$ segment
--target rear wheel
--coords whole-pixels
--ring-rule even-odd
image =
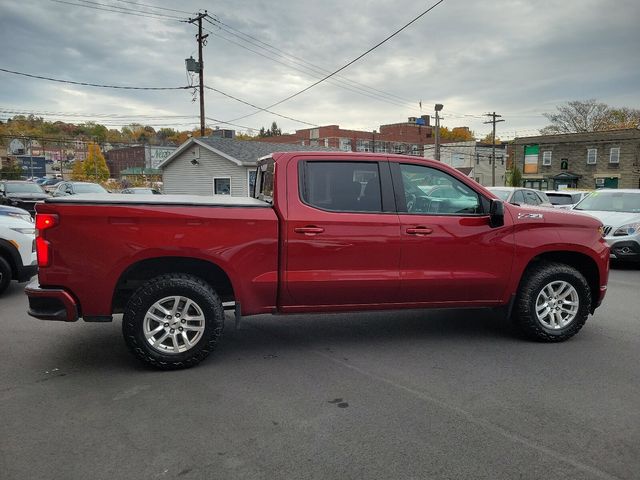
[[[11,267],[4,257],[0,256],[0,294],[2,294],[8,287],[11,281],[12,277],[12,272]]]
[[[528,269],[521,283],[514,310],[514,320],[527,337],[544,342],[557,342],[566,340],[576,334],[586,322],[591,302],[591,293],[587,282],[582,274],[572,266],[556,263],[541,262]]]
[[[220,298],[209,284],[197,277],[185,274],[167,274],[155,278],[147,282],[134,293],[127,304],[123,318],[123,335],[130,350],[144,363],[160,369],[176,369],[194,366],[206,358],[214,348],[222,331],[224,322],[224,312]]]

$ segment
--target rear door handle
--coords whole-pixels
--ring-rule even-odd
[[[308,226],[304,227],[298,227],[294,228],[294,232],[307,235],[315,235],[324,232],[324,228],[320,227],[312,226]]]
[[[407,234],[420,236],[427,235],[431,234],[434,231],[430,228],[421,226],[417,226],[419,227],[407,228],[406,231]]]

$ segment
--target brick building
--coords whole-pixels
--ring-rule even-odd
[[[433,144],[433,128],[430,124],[430,118],[428,114],[421,117],[409,117],[407,122],[385,125],[381,125],[378,131],[345,130],[336,125],[330,125],[307,129],[297,130],[295,134],[288,134],[272,137],[260,138],[261,142],[337,148],[343,151],[379,152],[398,153],[404,153],[412,155],[421,156],[426,144]]]
[[[606,188],[640,188],[640,130],[636,128],[597,132],[537,136],[517,138],[513,141],[513,159],[516,165],[523,173],[523,186],[543,189],[576,188],[583,189]]]
[[[121,148],[115,148],[107,152],[105,156],[106,162],[109,169],[111,178],[118,178],[122,170],[133,168],[142,168],[146,167],[145,162],[145,146],[142,145],[136,146]]]

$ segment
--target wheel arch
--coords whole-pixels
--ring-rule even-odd
[[[536,265],[542,262],[550,262],[564,264],[572,267],[579,271],[585,278],[589,286],[591,293],[591,301],[590,310],[593,312],[597,306],[597,302],[599,297],[600,281],[600,273],[596,261],[588,255],[578,252],[561,250],[563,251],[550,251],[542,253],[531,259],[527,265],[521,277],[520,284],[525,277],[527,270]]]
[[[165,256],[141,260],[129,266],[119,277],[114,290],[112,301],[112,313],[122,313],[128,299],[133,292],[145,282],[155,277],[165,274],[176,273],[191,274],[200,278],[205,281],[215,289],[223,302],[234,301],[235,295],[232,281],[226,272],[218,265],[210,261],[191,257]]]

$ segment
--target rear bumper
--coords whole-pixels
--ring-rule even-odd
[[[51,320],[72,322],[78,320],[79,316],[79,311],[77,302],[68,292],[60,288],[41,288],[37,281],[33,281],[24,288],[29,301],[28,315],[43,320]]]

